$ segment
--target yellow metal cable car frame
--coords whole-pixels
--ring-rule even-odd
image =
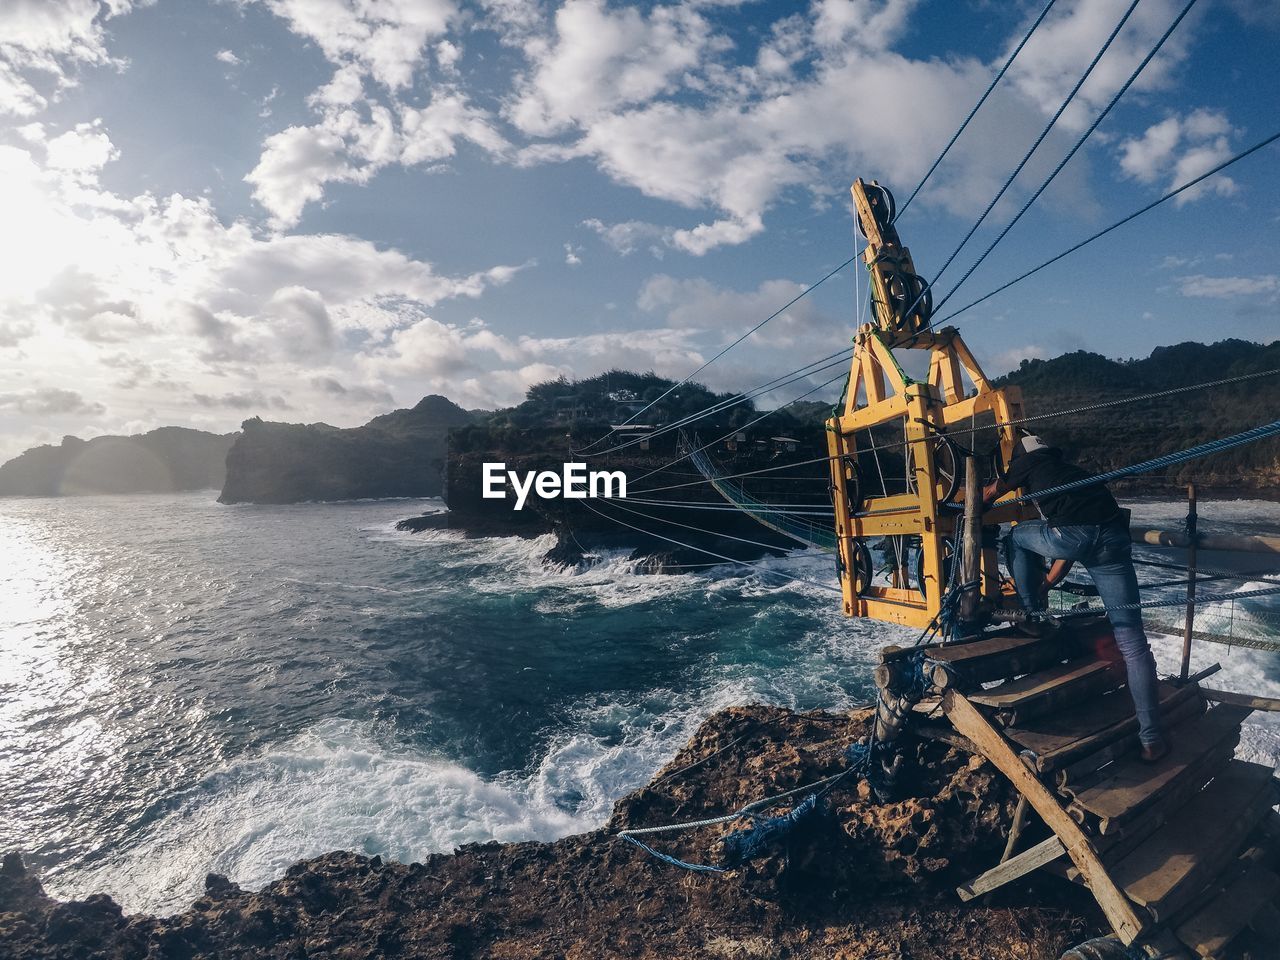
[[[850,617],[869,617],[923,629],[938,617],[946,587],[946,541],[957,536],[961,514],[940,489],[935,452],[950,427],[990,410],[999,425],[1023,417],[1021,391],[1015,387],[994,388],[954,327],[934,331],[929,328],[929,297],[892,222],[891,197],[879,184],[858,179],[850,189],[867,246],[861,258],[869,271],[875,323],[863,324],[856,333],[850,374],[841,411],[826,422],[830,462],[843,612]],[[915,490],[902,494],[863,498],[857,473],[858,433],[901,420]],[[864,544],[870,537],[918,536],[922,552],[919,590],[899,581],[891,585],[871,584],[873,568]],[[1000,589],[995,545],[985,536],[980,562],[981,598],[998,605]],[[894,352],[902,348],[931,351],[927,381],[916,381],[905,373]],[[1035,515],[1032,507],[996,507],[982,515],[986,527]],[[1013,426],[999,428],[1001,466],[1007,468],[1016,439]]]

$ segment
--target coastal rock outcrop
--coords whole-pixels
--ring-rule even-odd
[[[374,498],[439,496],[443,490],[448,430],[470,422],[472,415],[442,396],[430,395],[410,409],[401,409],[376,417],[363,426],[343,429],[324,424],[291,424],[249,419],[226,457],[226,477],[219,502],[284,503]]]
[[[132,436],[101,436],[86,441],[72,436],[64,437],[60,444],[35,447],[0,466],[0,496],[49,496],[96,494],[163,493],[222,487],[227,454],[237,434],[220,435],[171,425]]]
[[[619,828],[702,818],[839,771],[847,745],[865,734],[869,714],[798,713],[772,707],[742,707],[715,714],[648,786],[620,800],[605,828],[549,843],[473,844],[408,865],[352,853],[333,853],[293,865],[285,876],[257,892],[245,892],[223,877],[209,876],[205,893],[185,912],[172,917],[126,916],[105,896],[64,904],[51,899],[14,854],[0,867],[0,955],[25,960],[79,956],[109,958],[284,958],[288,957],[563,958],[812,958],[928,960],[1055,960],[1064,948],[1098,931],[1101,922],[1089,898],[1065,884],[1011,884],[988,905],[960,905],[951,887],[997,860],[1012,807],[1011,789],[987,763],[945,744],[917,741],[910,754],[910,795],[894,805],[878,805],[855,777],[839,783],[827,796],[825,810],[759,859],[720,875],[692,874],[661,863],[613,835]],[[717,838],[744,823],[652,838],[663,851],[688,860],[714,859]]]

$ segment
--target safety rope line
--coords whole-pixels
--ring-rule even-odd
[[[1208,574],[1207,579],[1223,579],[1236,580],[1242,582],[1254,580],[1267,583],[1271,578],[1280,578],[1280,571],[1270,568],[1266,570],[1232,571],[1204,567],[1197,565],[1197,575]],[[1187,565],[1134,558],[1135,564],[1165,569],[1177,570],[1190,573],[1190,569]]]
[[[1176,452],[1079,480],[1059,485],[1034,493],[1007,500],[998,500],[996,506],[1005,506],[1024,503],[1086,487],[1188,461],[1280,434],[1280,419],[1240,433],[1201,444]]]
[[[751,569],[760,574],[776,576],[790,581],[803,583],[839,593],[839,588],[816,581],[794,576],[783,572],[758,566],[761,561],[752,562],[737,559],[700,547],[695,546],[631,524],[617,517],[611,517],[592,506],[589,501],[583,500],[583,506],[605,519],[629,528],[635,531],[721,560]],[[663,522],[679,525],[672,521],[663,520]]]
[[[997,73],[968,115],[946,145],[902,206],[897,211],[898,216],[905,212],[920,191],[925,185],[999,83],[1054,5],[1056,0],[1049,1]]]
[[[660,517],[624,506],[614,502],[614,506],[640,517],[670,524],[690,531],[739,542],[773,551],[789,553],[794,547],[767,543],[699,527]],[[816,586],[819,581],[812,581]]]
[[[1064,619],[1092,615],[1104,610],[1108,612],[1124,610],[1149,609],[1163,607],[1186,606],[1188,601],[1185,597],[1165,600],[1142,601],[1118,605],[1099,607],[1076,608],[1066,611],[1054,613],[1048,610],[1034,611],[1026,616],[1042,615],[1052,613],[1058,619]],[[1280,595],[1280,585],[1271,587],[1232,593],[1197,595],[1195,602],[1197,606],[1268,596]]]
[[[670,508],[733,512],[741,512],[741,508],[729,503],[668,500],[660,500],[628,496],[625,500],[629,503],[637,503]],[[790,505],[760,504],[756,508],[772,512],[792,514],[798,516],[808,516],[819,517],[830,520],[835,513],[829,508],[822,510],[811,510],[794,507]]]
[[[585,453],[589,446],[573,451],[574,455],[600,457],[615,453],[664,435],[742,403],[750,401],[788,385],[807,378],[848,361],[853,351],[853,347],[847,347],[832,354],[783,374],[743,393],[720,401],[645,435],[595,453]]]
[[[743,425],[732,429],[726,434],[690,452],[684,454],[671,461],[640,476],[633,482],[641,482],[649,477],[661,472],[682,461],[690,458],[692,453],[705,450],[732,437],[737,433],[744,431],[782,410],[796,403],[829,386],[846,375],[842,372],[810,389],[782,405],[765,413]]]
[[[900,316],[907,317],[916,309],[942,274],[951,264],[1010,187],[1048,135],[1070,103],[1075,97],[1132,14],[1140,0],[1132,0],[1124,14],[1077,82],[1018,164],[932,280],[925,283],[915,300]]]
[[[1016,215],[1004,226],[996,237],[943,298],[934,305],[934,310],[940,309],[955,293],[1003,239],[1043,193],[1104,120],[1162,47],[1198,0],[1188,0],[1182,10],[1145,57],[1064,157],[1025,202]]]
[[[630,416],[621,426],[630,425],[637,418],[681,386],[690,382],[692,378],[785,311],[801,299],[856,260],[856,255],[838,265],[817,281],[808,286],[784,305],[731,342],[682,380],[672,385],[658,397]],[[599,443],[610,434],[595,441],[586,450]]]
[[[1000,293],[1142,215],[1220,172],[1224,169],[1280,139],[1280,132],[1277,132],[1200,175],[1190,180],[1100,231],[962,307],[934,323],[944,324]]]

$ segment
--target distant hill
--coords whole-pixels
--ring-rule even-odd
[[[1280,408],[1280,375],[1084,414],[1047,420],[1030,426],[1095,472],[1110,470],[1254,427],[1275,419]],[[1028,414],[1033,415],[1268,370],[1280,369],[1280,340],[1265,346],[1237,339],[1208,344],[1189,342],[1155,349],[1148,358],[1118,361],[1081,350],[1048,360],[1024,360],[1020,367],[997,381],[998,385],[1015,384],[1022,388]],[[1272,438],[1147,475],[1137,485],[1151,489],[1194,482],[1213,487],[1280,492],[1280,439]]]
[[[163,427],[137,436],[101,436],[87,441],[67,435],[58,446],[48,445],[33,448],[0,466],[0,496],[50,496],[92,494],[160,493],[221,487],[224,479],[226,455],[237,435],[221,435],[180,427]]]
[[[255,418],[243,422],[242,431],[227,455],[227,471],[219,502],[281,503],[372,498],[439,496],[442,492],[448,430],[468,424],[474,416],[440,395],[425,396],[415,407],[378,416],[361,427],[342,429],[325,424],[294,424],[270,422]]]

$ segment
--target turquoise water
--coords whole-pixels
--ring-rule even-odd
[[[202,494],[0,501],[0,835],[0,849],[22,849],[59,897],[107,891],[129,910],[174,911],[190,902],[211,870],[254,888],[280,876],[293,860],[342,847],[409,861],[469,841],[554,838],[601,824],[615,799],[647,781],[712,710],[736,703],[765,701],[802,708],[843,708],[868,698],[870,665],[880,644],[914,640],[911,631],[840,617],[831,592],[726,566],[680,576],[639,576],[620,553],[584,570],[551,569],[539,560],[552,541],[505,538],[467,541],[453,533],[400,534],[394,520],[442,506],[433,500],[229,508]],[[1234,650],[1222,686],[1280,695],[1272,655]],[[834,582],[831,558],[815,553],[770,562],[792,574]],[[1280,509],[1252,505],[1238,518],[1223,504],[1221,522],[1280,524]],[[1252,727],[1245,748],[1260,757],[1280,755],[1273,727]],[[1224,650],[1205,645],[1196,656],[1223,658]],[[1157,648],[1163,663],[1177,650],[1166,642]]]

